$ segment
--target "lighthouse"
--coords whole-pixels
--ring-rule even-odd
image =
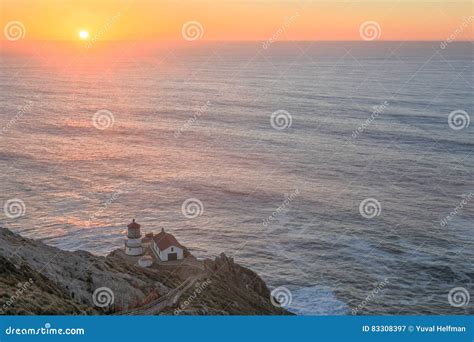
[[[134,218],[133,220],[128,226],[127,238],[125,241],[125,252],[127,255],[136,256],[141,255],[145,252],[142,246],[142,237],[140,229],[140,224],[136,223]]]

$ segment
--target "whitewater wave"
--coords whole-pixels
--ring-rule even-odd
[[[286,309],[298,315],[347,315],[350,311],[347,304],[337,299],[333,291],[327,286],[316,285],[316,286],[302,288],[292,291],[292,304]]]

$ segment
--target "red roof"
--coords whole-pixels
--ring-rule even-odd
[[[130,228],[134,229],[133,228],[137,229],[140,228],[140,224],[136,223],[134,218],[132,222],[133,223],[131,223],[126,227]]]
[[[154,241],[157,245],[160,250],[164,250],[169,247],[171,246],[175,246],[184,249],[184,246],[181,245],[172,234],[167,233],[163,230],[158,234],[156,234],[153,238]]]

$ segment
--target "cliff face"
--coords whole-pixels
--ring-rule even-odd
[[[263,280],[254,272],[249,269],[236,264],[232,258],[228,257],[224,254],[222,254],[214,260],[205,260],[205,274],[195,286],[188,289],[183,293],[181,302],[174,314],[203,315],[228,315],[226,314],[237,315],[247,314],[250,315],[269,315],[290,314],[284,310],[271,305],[270,298],[270,292]]]
[[[235,263],[233,259],[222,254],[214,260],[208,259],[202,262],[193,259],[185,265],[168,265],[147,269],[138,266],[118,249],[106,257],[99,257],[83,251],[71,252],[63,251],[38,241],[24,238],[0,227],[0,314],[123,314],[127,315],[154,314],[167,314],[204,315],[208,314],[271,315],[289,314],[289,312],[273,305],[270,300],[270,292],[261,278],[254,272]],[[101,307],[104,302],[109,305]]]
[[[60,288],[46,277],[24,264],[20,266],[14,264],[2,256],[0,256],[0,314],[13,315],[54,315],[59,313],[66,314],[95,314],[95,310],[90,307],[77,302],[73,300]]]

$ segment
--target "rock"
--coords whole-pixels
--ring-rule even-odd
[[[197,261],[190,255],[190,265],[156,268],[141,268],[129,259],[122,250],[116,250],[106,257],[96,256],[84,251],[68,252],[47,245],[39,241],[24,238],[4,228],[0,228],[0,294],[0,310],[9,314],[186,314],[194,315],[261,314],[291,314],[283,309],[273,306],[270,301],[270,292],[261,278],[254,272],[235,263],[233,259],[223,254],[212,260]],[[93,297],[94,290],[106,287],[113,295],[114,301],[104,308],[99,307]],[[18,296],[18,283],[27,288]]]

